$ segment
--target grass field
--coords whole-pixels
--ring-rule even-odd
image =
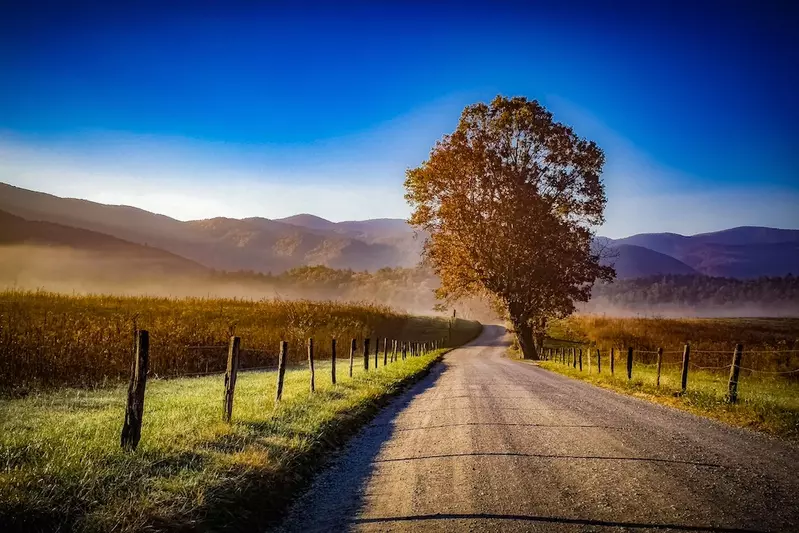
[[[95,390],[67,389],[0,401],[0,531],[52,531],[55,524],[63,524],[61,530],[98,531],[139,531],[147,528],[190,529],[251,528],[270,520],[331,450],[378,409],[382,400],[425,371],[440,354],[432,353],[393,363],[365,372],[357,359],[353,378],[348,378],[348,356],[337,360],[338,385],[330,384],[330,362],[319,362],[316,371],[316,393],[309,393],[309,372],[299,367],[287,371],[283,402],[274,407],[276,373],[271,371],[241,372],[238,377],[232,423],[221,422],[223,385],[222,375],[153,381],[148,383],[142,440],[136,453],[124,453],[118,444],[127,390],[123,385]],[[441,335],[443,326],[438,320],[414,319],[412,333]],[[465,339],[479,334],[480,324],[458,321],[458,338]]]
[[[383,366],[381,353],[379,368],[363,371],[362,340],[380,338],[425,342],[452,336],[450,345],[459,345],[479,334],[479,323],[435,317],[416,317],[371,304],[273,300],[264,301],[59,295],[45,292],[4,291],[0,295],[0,531],[138,531],[150,529],[185,529],[258,528],[272,518],[336,446],[374,413],[383,400],[426,371],[439,354],[432,353]],[[141,441],[136,452],[124,452],[119,445],[136,327],[150,331],[150,362]],[[222,421],[223,374],[230,334],[241,337],[241,357],[231,424]],[[275,407],[276,371],[250,369],[275,366],[279,342],[289,341],[289,364],[281,403]],[[309,392],[309,373],[304,364],[308,336],[315,339],[316,392]],[[338,338],[337,386],[330,383],[330,339]],[[349,347],[352,337],[359,342],[353,377],[349,377]],[[195,373],[213,373],[199,377],[186,377]]]
[[[314,337],[317,357],[322,360],[330,357],[330,340],[337,337],[339,355],[347,355],[350,339],[357,338],[359,346],[364,337],[404,340],[431,341],[448,335],[449,322],[446,318],[425,319],[430,328],[422,327],[416,318],[386,307],[369,304],[309,301],[220,299],[95,296],[70,296],[47,292],[1,291],[0,296],[0,394],[23,395],[33,390],[63,386],[93,387],[109,385],[128,379],[136,327],[150,332],[150,376],[174,376],[224,370],[229,337],[233,334],[241,337],[241,368],[276,366],[279,343],[284,340],[289,344],[289,362],[300,362],[306,359],[305,345],[308,337]],[[455,327],[452,345],[461,343],[460,328]]]
[[[792,439],[799,439],[799,371],[799,319],[691,319],[613,318],[590,316],[575,316],[552,324],[546,344],[547,348],[583,350],[583,369],[553,361],[541,362],[542,367],[605,387],[709,416],[737,425],[765,431]],[[744,346],[738,390],[738,402],[732,405],[726,401],[732,355],[737,342]],[[687,390],[682,394],[680,380],[683,346],[690,342],[691,350]],[[632,380],[627,380],[626,369],[627,346],[634,349]],[[664,349],[660,386],[657,386],[656,351],[660,346]],[[610,349],[615,351],[615,374],[610,373]],[[602,360],[601,373],[597,369],[596,352],[599,348]]]

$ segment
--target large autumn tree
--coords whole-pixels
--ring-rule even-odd
[[[409,223],[430,233],[423,252],[442,282],[436,296],[450,302],[467,295],[488,294],[501,306],[514,327],[524,358],[538,358],[548,319],[573,313],[576,302],[588,301],[592,285],[597,279],[613,279],[613,268],[600,264],[600,251],[592,247],[593,229],[602,223],[606,200],[601,175],[605,155],[595,143],[578,137],[569,126],[554,122],[552,114],[537,102],[521,97],[507,98],[498,96],[488,105],[479,102],[464,109],[456,131],[438,141],[426,162],[406,172],[406,198],[414,209]]]

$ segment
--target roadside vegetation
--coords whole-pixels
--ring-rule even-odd
[[[569,365],[558,362],[556,357],[540,363],[542,367],[605,387],[715,418],[736,425],[764,431],[795,440],[799,438],[799,318],[769,319],[697,319],[619,318],[579,315],[551,323],[545,347],[556,350],[567,349]],[[733,404],[727,402],[729,375],[735,344],[744,345],[738,387],[738,401]],[[686,392],[681,391],[681,377],[683,350],[686,343],[690,343],[690,360]],[[632,380],[626,378],[626,359],[628,346],[634,349]],[[583,349],[582,371],[571,362],[570,351]],[[660,384],[657,384],[657,348],[663,348]],[[615,353],[615,373],[610,372],[610,349]],[[596,349],[601,355],[601,373],[597,368]]]
[[[136,328],[150,332],[150,376],[169,377],[225,370],[228,343],[231,335],[242,337],[241,368],[276,367],[279,342],[288,341],[290,363],[302,362],[306,359],[305,344],[309,337],[315,337],[317,359],[330,358],[331,338],[338,338],[338,357],[348,356],[349,339],[356,338],[360,344],[364,337],[422,341],[436,340],[449,335],[451,319],[439,318],[420,319],[382,305],[325,301],[268,299],[258,301],[237,299],[130,297],[101,295],[72,296],[40,291],[0,291],[0,394],[20,396],[44,388],[63,386],[91,387],[108,386],[129,378]],[[462,328],[454,326],[451,344],[463,343]]]
[[[424,373],[443,351],[383,364],[382,355],[377,369],[363,370],[362,357],[356,358],[353,377],[349,378],[349,350],[338,351],[337,384],[332,386],[330,360],[316,362],[316,392],[309,392],[309,371],[300,365],[287,370],[282,401],[275,406],[276,371],[240,371],[237,381],[232,423],[222,422],[223,375],[150,380],[147,385],[142,439],[136,452],[123,452],[119,442],[127,388],[117,381],[104,387],[31,391],[26,396],[0,399],[0,531],[107,531],[245,529],[262,527],[274,519],[295,492],[344,439],[371,417],[387,398]],[[409,339],[442,338],[450,331],[447,319],[409,317],[366,306],[360,312],[384,321],[367,322],[361,327],[382,329],[390,324],[402,326]],[[314,315],[314,304],[307,302],[282,302],[277,309],[303,305],[310,315],[294,314],[294,324],[315,321],[315,331],[324,330],[323,312]],[[481,331],[478,323],[459,320],[453,323],[453,338],[459,343],[474,337]],[[238,302],[239,310],[251,306],[262,313],[259,322],[269,325],[268,305]],[[152,299],[155,313],[174,303]],[[239,323],[237,331],[245,344],[249,330]],[[165,314],[162,336],[174,314]],[[358,313],[358,306],[347,306],[351,317]],[[338,310],[321,304],[319,309]],[[95,317],[103,307],[97,305]]]

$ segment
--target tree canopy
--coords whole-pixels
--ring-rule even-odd
[[[464,109],[456,131],[437,142],[426,162],[406,172],[406,198],[414,209],[409,222],[429,233],[423,252],[442,282],[436,296],[447,301],[479,293],[490,295],[507,314],[515,330],[525,358],[537,358],[548,318],[566,316],[575,310],[575,303],[589,300],[592,284],[598,279],[612,280],[613,268],[599,264],[600,252],[592,247],[594,227],[602,223],[606,200],[601,175],[605,155],[595,143],[578,137],[569,126],[554,122],[552,114],[536,101],[522,97],[506,98],[498,95],[490,104],[478,103]]]

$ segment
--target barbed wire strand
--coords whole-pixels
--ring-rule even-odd
[[[730,364],[722,366],[700,366],[692,364],[688,364],[691,368],[708,370],[717,369],[724,369],[729,368],[733,365],[731,364]]]
[[[744,367],[739,367],[740,369],[757,373],[777,375],[775,374],[790,374],[799,373],[799,368],[793,370],[787,371],[772,371],[758,370],[750,368]]]

